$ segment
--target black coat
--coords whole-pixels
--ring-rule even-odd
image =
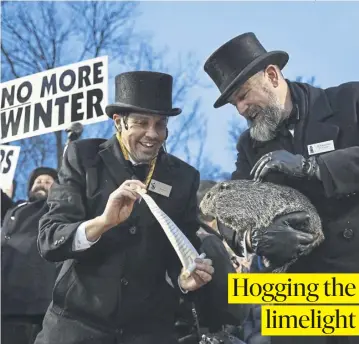
[[[166,269],[176,287],[181,267],[180,261],[163,230],[148,208],[145,202],[136,203],[130,218],[124,223],[111,229],[102,236],[98,242],[85,251],[77,252],[72,249],[74,236],[79,224],[102,214],[111,193],[134,174],[129,162],[124,159],[115,136],[109,140],[95,139],[75,141],[68,146],[59,175],[59,184],[54,183],[48,198],[49,212],[41,219],[38,243],[42,256],[49,261],[65,261],[54,288],[51,312],[58,315],[60,321],[55,330],[60,330],[62,316],[73,318],[90,326],[105,329],[111,333],[122,331],[153,331],[159,328],[172,328],[174,324],[174,313],[179,294],[165,280]],[[163,211],[176,223],[198,249],[200,245],[195,233],[198,229],[196,195],[199,184],[199,174],[197,170],[172,155],[161,152],[152,178],[173,187],[169,198],[149,191],[149,194]],[[77,334],[72,337],[75,344]]]
[[[237,273],[231,261],[227,250],[224,245],[222,236],[208,225],[202,222],[200,231],[197,234],[201,241],[201,252],[205,253],[207,258],[212,260],[215,273],[213,274],[212,279],[205,293],[198,293],[197,299],[199,303],[199,308],[202,318],[200,316],[201,325],[208,326],[211,331],[220,331],[222,325],[241,325],[247,316],[250,308],[244,304],[228,304],[228,273]]]
[[[316,207],[321,217],[325,238],[324,243],[309,255],[300,259],[297,263],[292,266],[289,272],[336,272],[359,273],[359,134],[359,82],[353,82],[323,90],[306,84],[288,82],[295,109],[299,115],[299,121],[295,124],[294,139],[288,131],[282,130],[274,140],[264,143],[259,143],[250,138],[248,129],[242,134],[237,145],[238,157],[236,164],[237,169],[232,175],[232,179],[250,179],[250,172],[255,163],[266,153],[277,150],[284,149],[290,152],[308,157],[307,145],[332,140],[334,141],[335,151],[321,154],[319,160],[322,182],[317,180],[311,181],[287,177],[279,173],[271,173],[266,180],[276,183],[291,186],[297,189],[307,196]],[[310,344],[307,338],[290,338],[291,343],[302,343]],[[318,344],[325,343],[325,338],[313,337],[314,342]],[[359,338],[352,337],[350,343],[359,343]],[[271,342],[276,343],[281,343],[279,337]],[[288,338],[282,338],[284,344]]]
[[[6,193],[5,193],[1,190],[0,189],[1,193],[1,226],[3,223],[3,221],[6,214],[9,209],[14,206],[14,204],[12,200],[8,197]]]
[[[5,215],[1,233],[1,277],[2,315],[6,316],[11,315],[40,315],[45,313],[52,299],[52,290],[56,277],[56,265],[48,262],[41,257],[37,248],[38,225],[40,219],[48,210],[45,200],[33,202],[23,202],[7,210]]]

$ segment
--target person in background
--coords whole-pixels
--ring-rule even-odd
[[[15,197],[16,190],[17,184],[16,180],[14,178],[11,184],[12,185],[7,188],[3,188],[5,189],[3,190],[7,196],[11,199],[14,199]]]
[[[52,263],[46,262],[40,255],[37,248],[37,243],[39,220],[48,210],[46,201],[49,190],[53,183],[57,178],[56,170],[46,167],[38,167],[31,173],[28,185],[28,201],[15,202],[1,190],[1,199],[7,201],[1,204],[4,218],[1,235],[1,344],[32,344],[41,328],[42,321],[47,308],[51,301],[53,288],[56,277],[56,266]]]
[[[8,187],[2,189],[1,198],[1,227],[7,210],[19,204],[25,202],[22,200],[14,201],[14,200],[16,196],[17,183],[15,179],[13,179],[12,184]]]

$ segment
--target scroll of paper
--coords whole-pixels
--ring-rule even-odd
[[[190,274],[194,271],[195,267],[194,259],[199,258],[204,258],[205,254],[199,255],[195,248],[184,234],[176,225],[158,206],[152,198],[148,195],[141,189],[137,189],[136,192],[138,192],[146,203],[152,213],[158,221],[163,229],[166,235],[170,241],[178,256],[185,270],[185,278],[188,278]]]

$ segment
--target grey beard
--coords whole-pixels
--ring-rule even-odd
[[[275,138],[277,129],[280,124],[283,120],[285,116],[277,107],[268,107],[263,109],[254,122],[251,123],[250,130],[250,134],[253,139],[257,141],[264,142],[269,141]]]

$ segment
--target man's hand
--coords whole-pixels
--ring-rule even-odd
[[[200,288],[212,280],[212,276],[214,272],[214,269],[212,265],[212,261],[209,259],[201,259],[197,258],[195,261],[196,265],[195,269],[187,279],[183,268],[179,278],[179,284],[183,290],[192,291],[196,290]]]
[[[135,190],[142,189],[146,190],[146,186],[141,182],[137,180],[127,180],[109,196],[105,209],[102,215],[86,222],[85,230],[87,239],[90,241],[95,241],[104,233],[113,227],[125,221],[131,215],[135,201],[141,197],[139,193]]]
[[[130,215],[133,209],[135,201],[141,197],[137,190],[140,189],[146,190],[146,186],[138,180],[127,180],[118,188],[110,194],[106,207],[102,215],[103,220],[106,226],[111,228],[125,221]]]
[[[299,177],[307,177],[311,178],[315,175],[318,177],[319,170],[314,157],[307,160],[301,155],[295,155],[287,151],[283,150],[277,150],[269,153],[261,157],[257,162],[252,169],[250,174],[254,176],[253,180],[258,181],[262,180],[270,171],[278,171],[290,176]]]
[[[269,259],[272,265],[281,266],[297,256],[305,249],[307,245],[313,242],[314,238],[312,234],[307,233],[294,229],[298,226],[300,226],[309,219],[307,213],[303,212],[297,212],[278,217],[273,223],[273,224],[263,229],[254,229],[250,234],[250,245],[252,250],[259,256],[263,256]]]

